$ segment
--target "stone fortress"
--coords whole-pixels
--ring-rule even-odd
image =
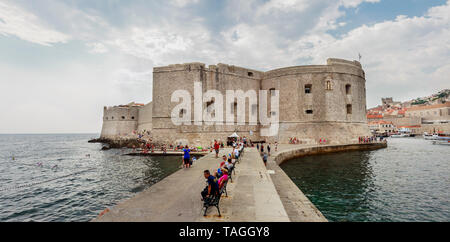
[[[104,108],[103,124],[101,138],[106,139],[115,139],[132,135],[133,131],[142,132],[150,132],[154,142],[170,144],[187,143],[191,145],[209,146],[214,139],[225,142],[228,136],[235,132],[242,137],[247,137],[253,141],[261,141],[287,143],[291,137],[295,137],[304,143],[317,144],[320,139],[326,139],[328,144],[335,144],[358,143],[358,137],[370,135],[366,117],[366,99],[365,74],[359,62],[339,59],[328,59],[326,65],[295,66],[263,72],[225,64],[211,65],[207,67],[201,63],[192,63],[171,65],[163,67],[155,67],[153,73],[153,101],[146,105],[133,103],[126,105]],[[279,90],[279,130],[278,135],[269,137],[261,137],[260,131],[263,126],[258,122],[254,123],[249,123],[249,112],[258,112],[258,106],[245,101],[245,111],[246,121],[245,125],[183,125],[177,126],[172,123],[171,116],[172,111],[179,103],[171,102],[171,94],[177,90],[186,90],[192,95],[191,99],[194,103],[194,82],[201,82],[204,94],[207,90],[219,90],[225,98],[225,90],[240,90],[244,91],[255,90],[258,95],[258,90]],[[212,102],[203,103],[203,109],[208,109]],[[226,108],[224,100],[224,118]],[[267,113],[271,113],[269,105]],[[190,117],[195,118],[193,112]],[[181,112],[180,116],[186,115]]]

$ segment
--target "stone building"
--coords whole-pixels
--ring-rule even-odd
[[[254,141],[260,141],[288,143],[290,137],[295,137],[305,143],[315,144],[321,139],[325,139],[334,144],[357,142],[359,136],[366,136],[370,135],[366,117],[366,99],[365,74],[359,62],[336,59],[327,59],[327,65],[298,66],[283,68],[265,72],[224,64],[206,66],[201,63],[192,63],[155,67],[153,73],[153,102],[147,105],[151,106],[151,120],[148,112],[144,116],[140,110],[145,108],[132,106],[127,107],[129,114],[121,115],[126,111],[117,108],[105,109],[104,126],[102,133],[103,138],[121,136],[125,132],[136,130],[141,131],[146,126],[138,125],[144,123],[151,124],[151,133],[155,141],[166,143],[186,143],[207,146],[215,139],[225,141],[228,136],[235,132],[242,137],[247,137]],[[243,103],[245,115],[245,125],[209,125],[205,123],[201,125],[175,125],[171,120],[172,112],[179,103],[171,101],[172,94],[178,90],[187,90],[191,95],[191,102],[194,107],[194,83],[201,83],[203,94],[210,90],[216,90],[225,96],[226,90],[256,91],[259,99],[259,90],[279,91],[279,131],[275,136],[262,136],[260,131],[264,126],[259,122],[251,122],[249,116],[256,113],[261,116],[258,104],[251,103],[245,98]],[[134,115],[138,117],[137,122],[121,123],[117,120],[105,126],[111,120],[107,118],[113,113],[120,118]],[[237,105],[238,99],[234,99],[231,106],[225,105],[223,118],[228,108],[232,109],[235,115],[238,111]],[[203,102],[202,110],[208,110],[213,101]],[[268,106],[267,114],[275,115]],[[182,111],[179,116],[190,115]],[[194,118],[194,108],[189,117]]]
[[[126,105],[122,105],[111,107],[104,107],[103,118],[103,124],[101,134],[101,138],[116,139],[122,137],[131,137],[134,131],[152,131],[152,104],[151,102],[146,105],[142,104],[131,103]]]

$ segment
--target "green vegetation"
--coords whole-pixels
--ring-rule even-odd
[[[414,105],[419,105],[427,103],[427,101],[419,99],[417,100],[416,100],[410,104]]]

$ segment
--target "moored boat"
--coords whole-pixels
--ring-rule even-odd
[[[444,136],[439,136],[437,139],[432,141],[433,144],[446,145],[450,145],[450,137]]]

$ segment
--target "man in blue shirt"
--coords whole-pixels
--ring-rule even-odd
[[[183,148],[184,156],[184,164],[185,168],[190,168],[190,153],[191,151],[187,145],[186,145],[184,149]]]
[[[205,170],[204,172],[204,176],[207,180],[208,186],[201,192],[202,200],[202,201],[206,198],[210,197],[210,196],[218,193],[219,189],[219,188],[216,177],[215,177],[211,175],[209,170]]]

